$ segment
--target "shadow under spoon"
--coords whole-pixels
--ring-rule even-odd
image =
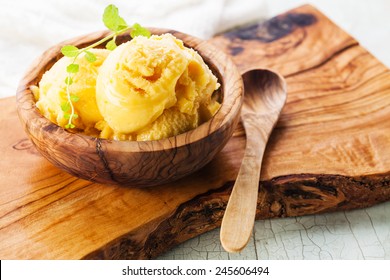
[[[229,252],[239,252],[245,247],[249,240],[253,229],[256,211],[261,165],[266,145],[270,135],[278,119],[287,98],[286,85],[283,78],[273,72],[267,70],[256,69],[247,72],[243,74],[245,92],[244,99],[244,103],[242,108],[241,117],[246,133],[246,147],[245,152],[239,172],[227,205],[221,226],[220,238],[223,248]]]

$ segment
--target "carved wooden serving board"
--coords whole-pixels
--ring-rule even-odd
[[[217,36],[210,41],[232,55],[241,72],[256,68],[270,68],[285,76],[288,84],[288,100],[278,124],[272,135],[264,158],[258,203],[257,219],[304,215],[365,207],[390,199],[390,71],[348,35],[312,6],[303,6],[258,25],[254,25]],[[146,189],[132,189],[91,183],[71,176],[54,167],[36,151],[19,124],[13,98],[0,100],[0,149],[2,153],[0,164],[0,259],[139,259],[154,258],[179,243],[219,226],[242,157],[245,144],[245,135],[241,125],[221,153],[202,170],[173,184]]]

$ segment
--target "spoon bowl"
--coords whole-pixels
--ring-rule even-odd
[[[286,85],[284,80],[280,75],[268,70],[257,69],[246,72],[243,75],[245,94],[241,117],[246,133],[246,147],[244,157],[235,183],[225,211],[221,226],[220,240],[224,249],[229,252],[239,252],[245,247],[249,240],[253,227],[255,218],[261,167],[262,160],[267,142],[283,108],[287,98]]]

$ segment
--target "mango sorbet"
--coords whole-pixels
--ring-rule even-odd
[[[135,140],[139,141],[156,140],[177,135],[195,128],[212,117],[221,106],[212,96],[219,86],[216,78],[197,52],[184,46],[182,41],[169,34],[158,36],[154,35],[149,38],[139,36],[119,46],[112,52],[105,50],[93,50],[99,60],[91,64],[81,57],[79,59],[80,68],[70,89],[80,100],[74,103],[79,118],[75,121],[76,127],[83,130],[87,134],[103,138],[119,140]],[[36,105],[46,117],[63,127],[67,124],[59,105],[66,99],[65,85],[66,67],[70,62],[68,58],[62,58],[44,75],[39,85],[39,100]]]
[[[199,54],[193,50],[184,46],[182,42],[169,33],[159,36],[152,36],[148,38],[139,36],[121,45],[111,53],[100,68],[97,81],[96,98],[100,111],[106,123],[102,125],[102,137],[106,138],[140,140],[155,140],[179,134],[192,129],[211,117],[219,107],[218,103],[211,99],[213,93],[218,87],[217,79],[212,73]],[[106,125],[111,129],[105,129]]]
[[[73,82],[69,87],[70,93],[76,95],[80,101],[74,102],[75,112],[79,117],[74,120],[76,127],[83,130],[88,134],[97,122],[103,120],[96,103],[96,79],[99,68],[110,52],[110,51],[102,49],[92,49],[91,52],[95,54],[97,60],[92,63],[88,62],[82,54],[76,59],[75,63],[79,64],[79,72],[74,75]],[[66,70],[68,65],[72,63],[74,58],[62,57],[43,75],[39,85],[39,90],[34,92],[38,100],[36,105],[44,116],[53,122],[63,127],[67,124],[68,120],[64,117],[64,113],[60,105],[67,102],[66,85],[64,81],[68,75]]]

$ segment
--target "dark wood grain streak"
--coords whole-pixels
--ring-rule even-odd
[[[321,64],[325,60],[329,59],[332,55],[358,43],[358,42],[340,28],[334,28],[335,24],[318,11],[308,5],[275,17],[263,23],[252,25],[222,34],[209,40],[227,53],[231,54],[242,74],[252,69],[263,68],[272,69],[278,72],[285,77],[311,68]]]

